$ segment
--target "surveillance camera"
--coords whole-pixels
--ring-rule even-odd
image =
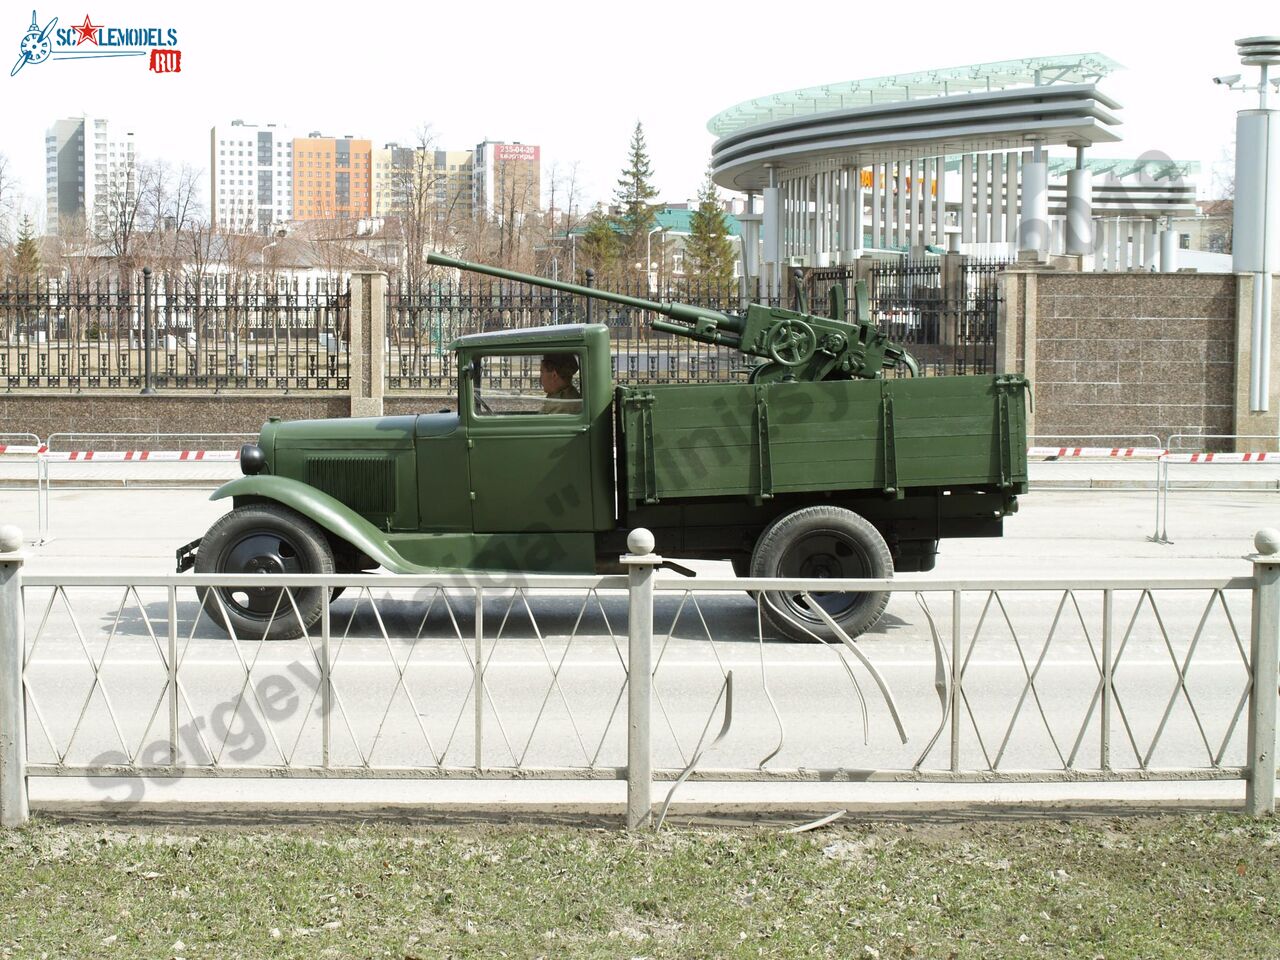
[[[1214,77],[1212,81],[1216,84],[1231,86],[1240,81],[1242,77],[1238,74],[1234,75],[1227,75]]]

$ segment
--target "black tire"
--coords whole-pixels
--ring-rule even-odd
[[[872,524],[851,510],[828,505],[815,505],[781,516],[761,534],[752,556],[751,575],[755,577],[885,579],[893,577],[893,560],[884,539]],[[766,592],[761,601],[765,619],[783,636],[799,642],[840,642],[837,635],[798,593]],[[872,627],[880,618],[889,600],[888,592],[860,593],[810,593],[814,600],[853,639]]]
[[[334,573],[334,557],[323,531],[312,521],[294,511],[275,503],[257,503],[233,509],[213,524],[202,539],[195,566],[196,573]],[[228,587],[206,590],[202,596],[204,610],[215,624],[240,639],[289,640],[300,636],[320,618],[322,611],[322,588],[293,589],[293,605],[281,589]]]

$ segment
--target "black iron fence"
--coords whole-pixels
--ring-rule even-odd
[[[350,390],[350,287],[347,281],[215,276],[199,280],[158,275],[149,279],[7,281],[0,285],[0,383],[7,389],[155,388],[301,390]],[[705,383],[742,381],[755,360],[737,351],[650,329],[654,311],[507,281],[469,275],[412,288],[391,283],[387,289],[384,335],[386,385],[389,390],[453,394],[457,376],[449,344],[468,333],[576,322],[599,322],[611,328],[615,379],[624,383],[675,382]],[[949,259],[877,264],[868,275],[872,319],[893,339],[906,344],[927,374],[981,374],[995,371],[999,261]],[[665,283],[653,288],[642,281],[601,288],[641,299],[688,303],[725,313],[739,313],[747,306],[736,284]],[[844,283],[852,304],[855,268],[813,271],[805,278],[814,312],[826,313],[826,287]],[[536,385],[537,369],[521,370],[512,375]]]
[[[307,281],[248,278],[207,277],[200,279],[139,276],[132,280],[10,280],[0,286],[0,382],[7,388],[83,388],[300,389],[348,389],[349,383],[347,344],[349,286],[322,279]]]
[[[438,282],[416,288],[393,286],[388,289],[387,389],[447,393],[455,390],[456,372],[448,345],[464,334],[565,323],[598,322],[609,326],[613,346],[612,359],[615,380],[625,383],[672,381],[691,383],[743,382],[753,360],[734,349],[696,342],[677,335],[650,330],[650,321],[659,315],[652,311],[504,280],[465,276],[459,280]],[[651,289],[643,282],[614,284],[600,289],[642,299],[689,303],[726,313],[739,313],[745,306],[736,283],[725,286],[669,282]],[[531,360],[504,373],[504,388],[534,388],[540,372]]]
[[[1008,266],[1008,261],[968,258],[887,261],[875,264],[867,277],[871,318],[891,338],[906,345],[926,375],[956,375],[993,373],[996,367],[997,322],[1000,307],[999,274]],[[845,284],[851,304],[858,268],[850,266],[812,271],[804,280],[811,299],[819,310],[831,284]]]

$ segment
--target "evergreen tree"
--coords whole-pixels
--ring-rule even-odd
[[[29,217],[24,215],[20,223],[17,242],[14,251],[14,272],[19,277],[34,279],[39,274],[40,266],[39,250],[34,237],[34,228]]]
[[[594,270],[600,279],[617,273],[623,246],[615,221],[597,211],[591,215],[582,238],[580,254],[584,265]]]
[[[705,181],[698,195],[698,205],[691,217],[690,234],[686,242],[686,254],[689,275],[698,281],[723,288],[732,281],[734,269],[734,252],[729,236],[729,226],[722,210],[717,192],[708,169]]]
[[[637,122],[630,144],[627,165],[617,183],[614,199],[621,211],[619,220],[627,263],[643,255],[646,240],[656,221],[655,207],[651,202],[659,193],[652,183],[653,173],[648,154],[642,124]]]

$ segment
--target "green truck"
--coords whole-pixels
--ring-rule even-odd
[[[871,324],[861,284],[855,318],[846,319],[841,289],[833,288],[828,317],[753,304],[738,316],[682,304],[656,303],[433,255],[430,262],[640,307],[656,314],[656,331],[735,348],[757,362],[738,384],[614,384],[608,326],[569,324],[467,335],[453,342],[459,376],[456,411],[360,419],[283,422],[273,418],[241,453],[242,476],[214,492],[212,499],[231,499],[234,508],[178,553],[178,569],[215,573],[301,573],[509,571],[576,574],[616,571],[629,529],[649,527],[667,557],[729,560],[742,577],[877,578],[932,569],[941,538],[997,536],[1027,487],[1025,402],[1030,388],[1022,376],[885,377],[887,369],[915,373],[914,359]],[[214,622],[241,637],[284,639],[298,636],[321,616],[321,589],[243,588],[208,589],[203,602]],[[807,594],[781,590],[765,594],[764,614],[779,633],[795,640],[833,639],[828,617],[853,637],[873,626],[888,600],[884,592]],[[569,377],[548,389],[547,368],[556,366]],[[535,370],[540,389],[523,388]]]

